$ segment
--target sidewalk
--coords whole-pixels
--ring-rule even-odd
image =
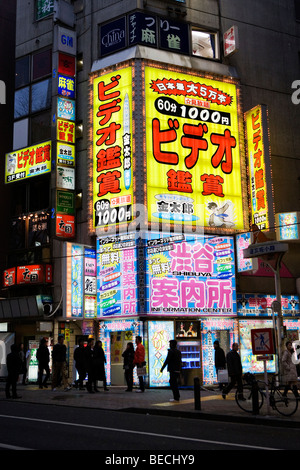
[[[144,393],[125,392],[125,387],[115,386],[109,387],[109,391],[105,391],[99,386],[100,393],[91,394],[86,391],[73,388],[66,392],[61,389],[53,391],[49,388],[39,389],[36,384],[17,385],[17,393],[22,397],[14,401],[28,403],[43,404],[57,406],[65,406],[111,410],[130,412],[178,416],[195,419],[209,419],[236,422],[247,422],[251,424],[262,424],[274,426],[295,427],[300,427],[300,406],[294,415],[287,417],[282,416],[272,409],[269,414],[265,403],[262,408],[259,415],[243,412],[235,402],[234,393],[228,395],[226,400],[222,399],[220,392],[216,390],[201,389],[200,398],[200,409],[195,409],[194,389],[180,389],[181,398],[180,402],[170,402],[172,395],[171,389],[146,389]],[[0,403],[6,402],[5,391],[5,383],[0,382]]]

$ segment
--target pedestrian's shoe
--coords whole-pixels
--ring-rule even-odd
[[[241,401],[246,401],[246,398],[244,396],[240,396],[237,398]]]
[[[108,391],[110,390],[106,387],[105,386],[104,391]]]
[[[226,399],[226,395],[223,391],[222,393],[222,398],[225,399]]]
[[[64,391],[68,391],[71,390],[71,387],[69,386],[65,388]]]
[[[19,399],[23,397],[17,395],[13,395],[12,398],[15,399]]]
[[[145,390],[138,389],[137,388],[136,393],[143,393],[144,391]]]
[[[181,400],[177,399],[173,399],[175,398],[168,400],[171,402],[178,402]]]

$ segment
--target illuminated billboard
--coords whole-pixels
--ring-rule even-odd
[[[91,319],[96,318],[96,254],[94,249],[84,245],[69,243],[65,243],[64,248],[64,264],[65,274],[63,278],[64,285],[63,290],[65,298],[65,316],[71,318],[80,318]]]
[[[286,213],[280,213],[276,214],[276,238],[278,241],[291,240],[299,240],[300,238],[299,228],[300,218],[300,212],[288,212]]]
[[[244,228],[244,213],[242,197],[242,178],[240,136],[241,129],[240,124],[237,86],[233,83],[145,66],[146,155],[147,163],[147,202],[149,222],[162,222],[188,225],[193,224],[219,229],[225,228],[240,229]]]
[[[23,180],[32,177],[47,173],[51,171],[51,141],[41,143],[33,146],[20,149],[10,153],[6,154],[5,171],[5,183]]]
[[[250,185],[250,196],[252,213],[251,216],[252,223],[257,225],[259,229],[263,230],[274,226],[274,212],[272,190],[271,165],[268,133],[267,108],[262,105],[258,105],[245,113],[246,138]]]
[[[236,315],[236,291],[234,245],[233,238],[228,236],[220,236],[216,237],[191,235],[164,236],[159,234],[149,233],[146,248],[147,253],[146,274],[146,289],[147,311],[150,315],[179,316],[212,316]]]
[[[93,228],[112,225],[126,224],[132,220],[133,192],[132,151],[132,70],[130,66],[112,73],[99,76],[93,80],[93,199]]]

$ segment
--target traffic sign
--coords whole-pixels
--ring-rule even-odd
[[[254,355],[275,354],[274,331],[272,328],[266,328],[264,329],[252,329],[251,332],[252,347],[252,351]]]

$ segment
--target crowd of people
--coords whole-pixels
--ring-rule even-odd
[[[78,377],[73,385],[81,390],[86,390],[90,393],[98,392],[98,382],[102,381],[104,391],[108,391],[105,369],[106,358],[100,339],[94,343],[94,338],[88,338],[86,346],[83,339],[80,339],[78,345],[74,351],[74,361]],[[220,390],[224,399],[231,390],[236,386],[239,394],[239,399],[243,400],[243,370],[238,343],[232,343],[232,349],[226,354],[220,346],[219,341],[214,341],[215,357],[215,366]],[[145,391],[144,375],[146,374],[145,349],[142,343],[142,337],[136,336],[136,349],[132,342],[128,342],[125,350],[122,355],[124,374],[127,386],[126,392],[132,392],[134,382],[133,375],[136,366],[139,386],[136,391],[140,393]],[[5,391],[7,398],[21,398],[17,393],[17,384],[21,377],[21,383],[26,384],[27,364],[23,343],[19,348],[13,344],[10,352],[7,356],[7,377]],[[53,346],[52,355],[52,370],[51,387],[54,392],[62,383],[64,392],[71,389],[67,375],[67,351],[63,335],[59,335],[57,343]],[[161,374],[167,366],[170,377],[170,385],[173,395],[172,401],[180,401],[179,382],[182,365],[181,353],[177,348],[177,340],[170,340],[170,346],[164,363],[161,368]],[[287,341],[285,350],[281,358],[282,372],[282,381],[285,386],[284,395],[291,389],[295,396],[299,398],[298,385],[298,378],[299,372],[292,357],[294,352],[291,340]],[[42,338],[36,356],[38,363],[38,384],[40,389],[47,388],[50,377],[50,354],[46,338]],[[227,380],[222,380],[220,374],[223,370],[229,374]]]
[[[105,369],[106,358],[100,339],[95,342],[93,338],[88,338],[86,346],[82,337],[74,351],[74,362],[78,377],[74,383],[75,387],[93,393],[99,392],[98,386],[98,382],[102,380],[104,391],[108,391]],[[38,364],[38,371],[37,382],[40,389],[47,388],[51,376],[51,387],[54,392],[58,387],[62,385],[64,391],[69,391],[71,387],[68,380],[67,369],[67,349],[64,343],[64,336],[59,334],[57,343],[53,345],[52,354],[52,378],[50,371],[50,353],[47,338],[42,338],[36,353],[36,357]],[[142,337],[136,336],[136,349],[134,349],[133,343],[129,342],[123,354],[124,364],[124,374],[127,385],[126,391],[133,391],[133,371],[136,366],[139,383],[139,388],[136,392],[144,392],[145,388],[144,380],[145,370],[145,349],[142,343]],[[21,398],[17,393],[17,386],[18,380],[22,377],[22,384],[26,385],[27,366],[23,343],[18,348],[16,344],[11,345],[11,351],[7,356],[7,376],[5,392],[7,398]]]

